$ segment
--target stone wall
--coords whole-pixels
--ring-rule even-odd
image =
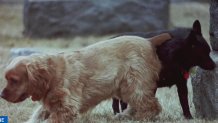
[[[0,4],[19,4],[23,3],[24,0],[0,0]]]
[[[162,29],[167,29],[169,20],[169,0],[60,0],[42,0],[25,0],[24,11],[23,15],[24,19],[24,35],[30,37],[51,37],[68,36],[73,37],[79,35],[100,35],[116,33],[124,32],[139,31],[150,31]]]
[[[211,1],[209,0],[169,0],[173,3],[177,3],[186,2],[204,2],[207,3],[205,2],[209,3]]]

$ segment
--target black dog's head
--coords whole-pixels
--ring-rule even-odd
[[[197,19],[193,24],[193,26],[188,35],[181,43],[175,54],[174,54],[177,60],[186,68],[190,68],[194,66],[199,66],[204,69],[209,70],[210,70],[214,69],[216,65],[215,65],[214,61],[210,58],[210,48],[206,41],[202,35],[201,30],[201,26],[199,21]]]

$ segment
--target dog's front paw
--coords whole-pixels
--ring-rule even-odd
[[[185,115],[185,118],[188,119],[193,119],[192,115],[191,114],[189,115]]]

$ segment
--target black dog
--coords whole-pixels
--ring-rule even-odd
[[[157,51],[158,56],[162,63],[162,69],[159,76],[160,78],[158,82],[157,83],[158,87],[171,87],[172,85],[176,85],[180,101],[185,118],[189,119],[193,118],[190,112],[188,101],[187,76],[190,69],[191,68],[195,66],[198,66],[206,70],[210,70],[214,69],[216,65],[210,57],[209,55],[210,51],[210,48],[206,41],[203,37],[201,31],[201,27],[200,23],[197,19],[193,24],[193,28],[178,28],[174,30],[163,31],[148,33],[130,33],[120,34],[123,35],[134,35],[142,37],[147,38],[157,35],[161,33],[168,33],[173,37],[171,40],[164,43],[161,46],[157,47]],[[119,109],[119,100],[118,100],[114,98],[113,100],[113,104],[112,106],[115,114],[120,112]],[[127,106],[128,105],[121,101],[121,108],[122,110],[126,109]]]

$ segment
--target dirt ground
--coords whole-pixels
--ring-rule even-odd
[[[77,49],[88,45],[101,40],[109,38],[110,36],[95,37],[91,36],[87,37],[77,37],[73,39],[66,39],[62,38],[52,39],[32,39],[26,38],[22,36],[23,27],[22,22],[22,5],[0,5],[0,91],[5,85],[5,81],[3,77],[3,71],[5,66],[9,62],[10,56],[10,50],[13,48],[20,48],[24,47],[33,48],[39,49],[46,52],[48,51],[51,52],[71,50]],[[171,27],[180,26],[190,27],[195,19],[199,19],[202,25],[203,33],[207,40],[209,39],[208,33],[209,27],[209,5],[205,3],[204,4],[194,3],[185,3],[177,5],[172,3],[170,11],[171,19],[170,23]],[[192,120],[184,120],[181,108],[177,94],[176,87],[174,86],[171,88],[166,88],[158,89],[157,96],[162,106],[163,110],[161,114],[155,119],[151,121],[141,121],[144,122],[174,122],[178,123],[191,122],[199,123],[212,122],[218,122],[218,121],[209,121],[198,119],[196,118]],[[5,115],[9,116],[9,123],[20,123],[26,121],[32,113],[39,103],[33,102],[29,99],[25,100],[25,101],[18,104],[13,104],[9,103],[2,99],[0,99],[0,116]],[[104,122],[113,123],[140,123],[137,121],[119,121],[113,120],[113,115],[111,105],[111,101],[109,100],[99,105],[91,112],[79,119],[77,122],[86,123],[106,123]],[[192,114],[195,117],[195,113],[194,106],[192,102],[192,88],[189,80],[188,86],[189,88],[189,100]]]

